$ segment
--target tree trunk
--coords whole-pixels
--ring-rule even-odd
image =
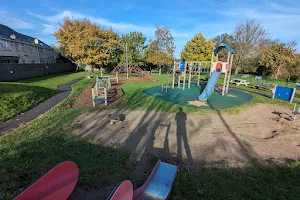
[[[161,65],[159,68],[159,75],[161,75]]]
[[[277,79],[279,77],[282,66],[283,65],[279,65],[277,71],[276,69],[275,79]]]
[[[237,75],[239,71],[239,67],[236,67],[235,70],[234,74],[235,73]]]

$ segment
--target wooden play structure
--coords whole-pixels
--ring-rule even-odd
[[[106,106],[108,102],[108,99],[116,95],[116,92],[111,86],[119,83],[118,71],[115,74],[115,77],[109,76],[98,76],[96,77],[96,81],[93,87],[92,88],[92,97],[93,107],[97,106],[96,105],[96,103],[104,103]]]
[[[174,88],[176,84],[180,89],[181,85],[181,79],[183,79],[182,85],[182,89],[185,91],[187,74],[188,74],[188,88],[190,88],[191,84],[191,78],[193,74],[197,74],[197,86],[199,86],[200,82],[200,74],[204,65],[205,64],[209,63],[210,65],[210,74],[211,76],[213,72],[218,72],[217,76],[214,77],[218,78],[221,73],[225,73],[222,92],[222,96],[223,96],[228,93],[228,91],[230,80],[231,70],[233,59],[234,52],[233,49],[226,44],[222,44],[216,48],[212,53],[212,56],[211,61],[190,61],[178,62],[174,62],[173,73],[173,77],[172,88]],[[227,62],[223,62],[219,61],[218,56],[219,51],[224,48],[228,50]]]
[[[133,73],[143,75],[149,75],[149,72],[143,70],[138,66],[128,66],[128,73]],[[127,67],[125,66],[117,66],[110,72],[113,74],[120,73],[118,74],[123,73],[127,73]]]
[[[107,94],[108,90],[110,89],[111,85],[110,81],[109,76],[98,76],[97,75],[95,84],[92,88],[92,100],[94,108],[96,104],[97,103],[102,103],[104,102],[106,106],[107,104],[107,99],[108,101]]]
[[[200,84],[200,75],[202,71],[207,71],[208,67],[206,67],[210,65],[210,61],[187,61],[183,62],[174,62],[173,71],[173,75],[172,88],[175,88],[176,85],[180,88],[182,84],[182,89],[185,90],[186,84],[185,85],[187,77],[188,75],[188,88],[190,88],[191,84],[191,80],[193,75],[196,75],[197,77],[197,86],[201,85]],[[181,84],[181,79],[183,79],[183,81]]]
[[[229,85],[230,81],[231,71],[233,61],[233,57],[234,53],[233,49],[226,44],[222,44],[216,48],[212,53],[211,64],[210,73],[211,75],[214,71],[217,72],[224,73],[224,79],[222,91],[222,97],[223,95],[228,93]],[[218,54],[221,49],[223,49],[224,48],[228,50],[227,60],[228,61],[224,62],[219,61]]]

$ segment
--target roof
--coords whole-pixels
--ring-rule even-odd
[[[221,49],[226,48],[230,53],[234,54],[235,53],[233,49],[226,44],[222,43],[224,44],[219,45],[214,51],[215,54],[217,54]]]
[[[14,40],[18,41],[33,45],[37,45],[34,42],[34,40],[35,38],[22,34],[19,33],[8,27],[4,25],[0,24],[0,38],[3,38],[7,39],[12,40],[11,35],[15,35],[16,39]],[[38,46],[45,48],[49,48],[52,49],[51,47],[40,40],[39,41]]]

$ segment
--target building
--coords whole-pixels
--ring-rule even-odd
[[[58,55],[54,50],[54,49],[49,46],[36,38],[21,34],[4,25],[0,24],[0,63],[27,63],[25,64],[34,63],[46,63],[44,64],[52,63],[56,63],[56,59]]]

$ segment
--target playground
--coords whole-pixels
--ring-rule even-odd
[[[63,179],[55,179],[54,185],[68,183],[63,194],[73,199],[107,199],[113,199],[123,194],[142,198],[150,194],[155,195],[159,191],[159,199],[164,199],[169,195],[175,199],[216,199],[221,198],[230,199],[232,195],[238,199],[246,198],[250,195],[268,198],[285,198],[294,197],[300,192],[298,185],[294,183],[300,178],[299,165],[300,130],[297,104],[290,103],[294,91],[284,87],[273,87],[277,89],[270,92],[273,96],[266,96],[243,90],[246,86],[239,88],[230,83],[232,51],[225,45],[221,48],[229,49],[227,62],[218,61],[217,51],[212,52],[212,59],[209,63],[210,68],[204,68],[202,62],[186,61],[175,63],[172,73],[159,75],[142,72],[135,74],[119,74],[121,68],[116,68],[115,74],[93,74],[74,84],[70,96],[52,110],[29,123],[0,137],[1,151],[0,167],[4,170],[0,173],[1,181],[11,183],[7,185],[1,185],[1,190],[5,191],[0,198],[10,199],[36,180],[39,180],[22,195],[38,195],[35,185],[41,186],[47,182],[38,179],[43,173],[46,180],[54,174],[59,177],[63,174],[70,177],[67,182]],[[273,194],[274,187],[282,189],[280,193]],[[165,188],[160,190],[159,184],[166,184]],[[57,195],[63,190],[55,190]],[[282,177],[287,178],[282,184]],[[74,162],[63,162],[69,160]]]
[[[204,89],[205,85],[198,87],[196,83],[192,83],[190,89],[184,90],[179,88],[169,89],[165,92],[160,86],[153,87],[142,91],[143,93],[175,104],[196,108],[203,109],[213,109],[211,110],[219,109],[223,109],[241,105],[245,103],[250,102],[253,98],[252,94],[235,89],[229,89],[227,95],[223,97],[221,93],[223,91],[216,86],[215,89],[212,93],[209,99],[205,102],[201,102],[197,100],[198,97]]]

